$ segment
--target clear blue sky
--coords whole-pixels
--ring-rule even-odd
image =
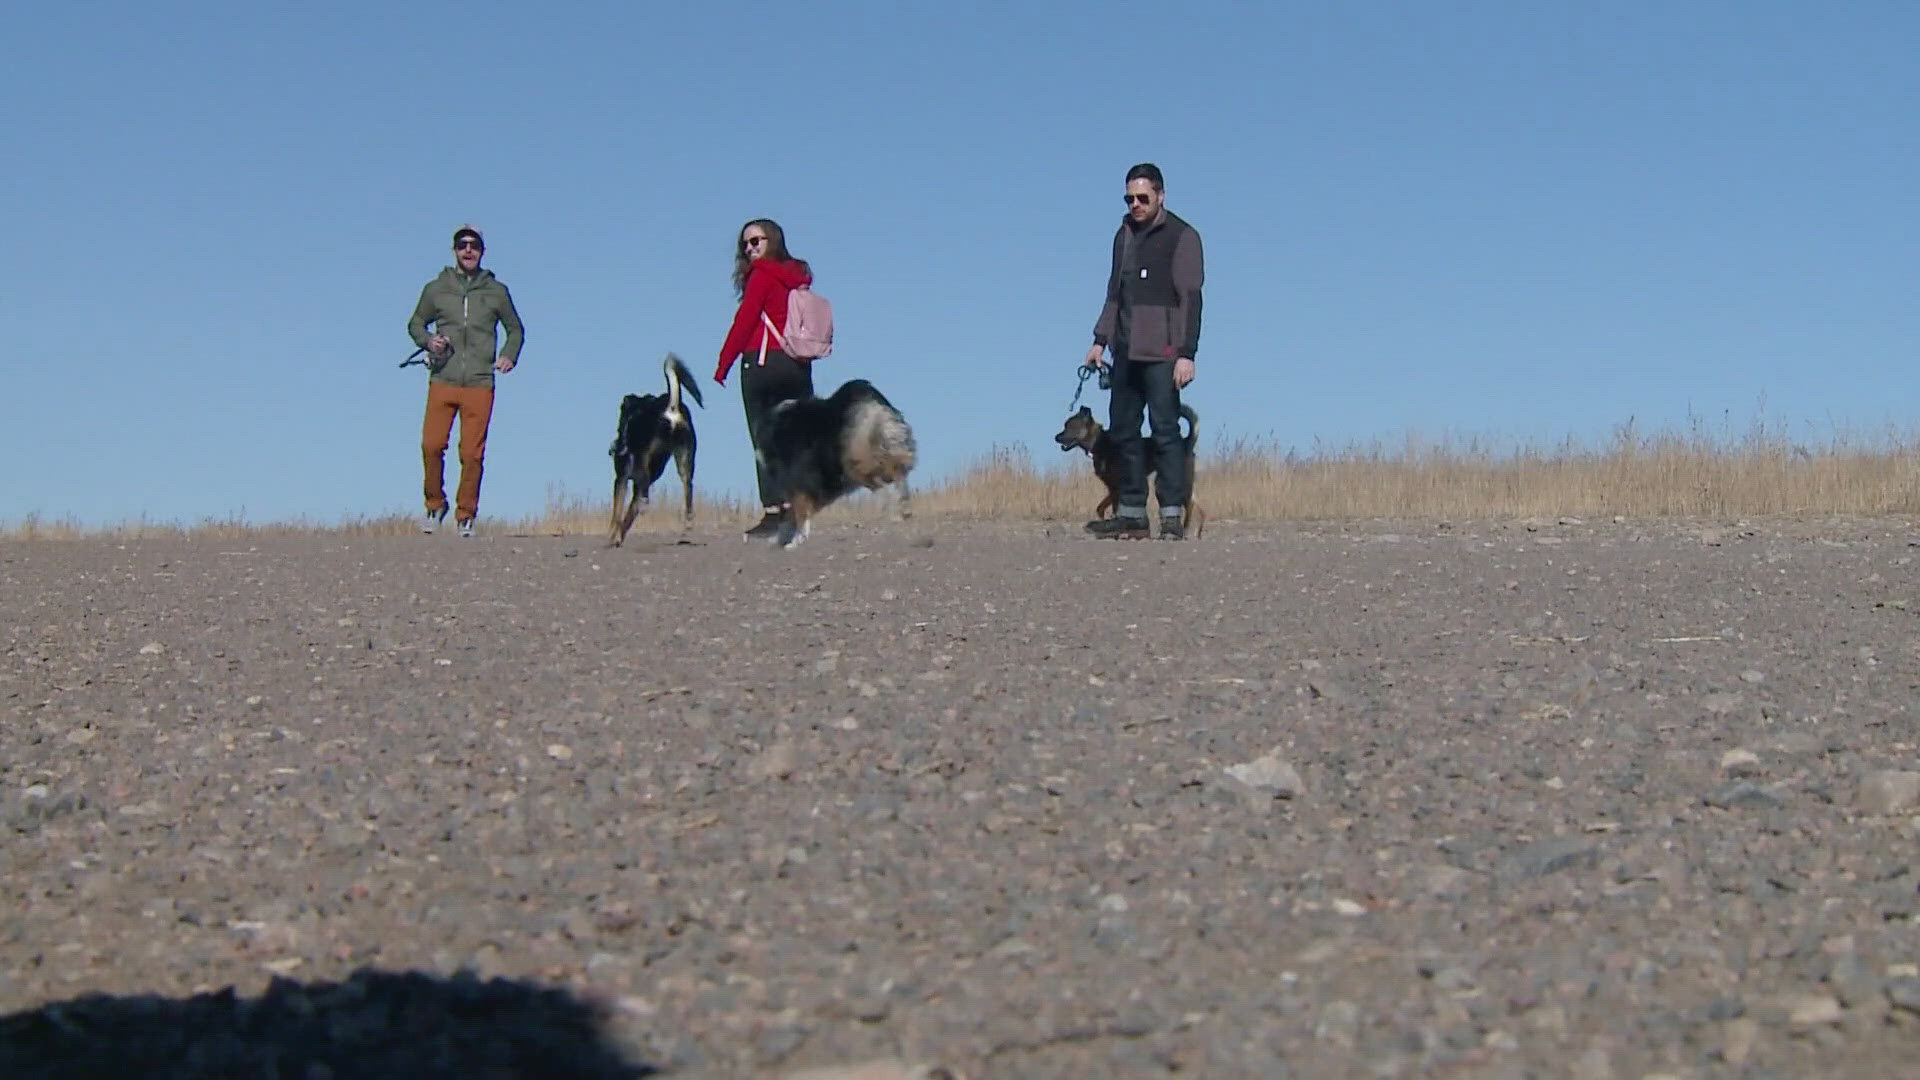
[[[910,415],[923,446],[922,482],[948,475],[1001,443],[1047,462],[1098,307],[1126,168],[1147,159],[1166,170],[1170,206],[1202,230],[1209,274],[1195,404],[1208,436],[1268,438],[1301,449],[1453,433],[1530,441],[1601,438],[1631,415],[1647,428],[1767,417],[1808,435],[1913,427],[1919,330],[1920,5],[1904,2],[1377,2],[1332,3],[248,4],[23,4],[0,16],[10,55],[0,71],[0,314],[7,354],[0,408],[0,522],[34,513],[92,524],[240,516],[256,521],[417,511],[421,369],[395,367],[411,348],[403,330],[421,285],[446,264],[452,227],[477,221],[530,329],[521,369],[501,380],[481,515],[538,513],[551,486],[603,499],[618,396],[655,390],[667,349],[708,377],[732,311],[730,244],[744,219],[778,218],[836,306],[839,344],[816,378],[870,377]],[[736,379],[698,414],[706,489],[747,497],[751,471]]]

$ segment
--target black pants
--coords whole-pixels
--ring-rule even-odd
[[[759,355],[757,349],[742,358],[741,392],[750,439],[755,447],[755,464],[758,487],[762,507],[777,506],[785,500],[785,493],[773,488],[767,469],[759,459],[758,442],[760,427],[781,401],[812,396],[813,382],[810,364],[796,360],[779,351],[770,349],[766,354],[764,367],[758,363]]]
[[[1140,436],[1143,413],[1148,423],[1156,473],[1155,494],[1163,514],[1184,509],[1190,493],[1189,464],[1179,425],[1180,396],[1173,380],[1174,361],[1137,361],[1116,359],[1112,374],[1109,429],[1121,467],[1121,484],[1116,512],[1119,516],[1143,516],[1147,503],[1147,445]],[[1122,342],[1114,355],[1125,356],[1125,346]]]

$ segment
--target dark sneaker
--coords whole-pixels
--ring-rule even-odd
[[[1184,529],[1181,518],[1176,516],[1168,516],[1161,519],[1159,539],[1169,541],[1179,541],[1184,539]]]
[[[780,533],[785,517],[784,511],[765,511],[760,521],[743,533],[743,539],[750,541],[755,540],[773,541]]]
[[[1144,518],[1117,517],[1099,519],[1085,523],[1085,531],[1097,538],[1124,539],[1145,539],[1149,537],[1148,525]]]

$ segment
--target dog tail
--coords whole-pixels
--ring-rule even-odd
[[[678,427],[684,414],[681,398],[683,392],[704,408],[704,404],[698,382],[677,354],[668,352],[663,361],[663,370],[668,388],[668,399],[667,415],[671,424]]]
[[[903,480],[916,464],[917,446],[912,430],[900,412],[875,393],[858,404],[848,433],[846,461],[850,475],[870,489]]]
[[[1188,430],[1184,440],[1188,457],[1192,458],[1197,446],[1199,418],[1196,411],[1189,406],[1182,404],[1179,409],[1179,415],[1187,420]]]

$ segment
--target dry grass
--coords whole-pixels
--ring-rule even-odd
[[[1894,433],[1867,439],[1842,435],[1812,447],[1758,424],[1737,436],[1716,435],[1697,422],[1687,433],[1641,434],[1630,421],[1604,446],[1507,447],[1472,440],[1426,442],[1410,436],[1392,449],[1376,443],[1302,455],[1272,444],[1241,439],[1220,447],[1201,447],[1194,494],[1212,520],[1409,519],[1511,519],[1565,515],[1694,518],[1795,515],[1888,515],[1920,513],[1920,438]],[[1070,519],[1087,517],[1102,494],[1084,454],[1076,452],[1040,467],[1019,449],[996,448],[958,476],[916,497],[916,509],[929,514],[984,519]]]
[[[1556,516],[1670,518],[1920,514],[1920,436],[1891,432],[1868,438],[1839,434],[1813,446],[1758,423],[1742,434],[1713,433],[1697,422],[1687,432],[1644,435],[1629,421],[1603,446],[1505,447],[1474,440],[1428,442],[1409,436],[1391,449],[1378,443],[1302,454],[1272,444],[1244,439],[1201,449],[1195,492],[1211,520],[1269,521],[1361,518],[1490,520]],[[948,480],[914,490],[913,510],[921,518],[1054,521],[1087,518],[1102,492],[1083,453],[1050,455],[1038,465],[1024,449],[996,447]],[[301,521],[255,524],[236,518],[185,524],[137,521],[97,529],[33,515],[0,530],[0,539],[23,540],[265,537],[280,535],[405,535],[417,530],[417,518],[407,513],[324,523]],[[607,530],[605,497],[579,496],[554,487],[542,515],[485,522],[489,533],[596,536]],[[668,485],[633,526],[636,534],[678,532],[677,490]],[[705,526],[750,522],[756,509],[739,500],[699,499],[695,514]],[[857,520],[878,520],[887,511],[880,499],[862,493],[828,511]]]

